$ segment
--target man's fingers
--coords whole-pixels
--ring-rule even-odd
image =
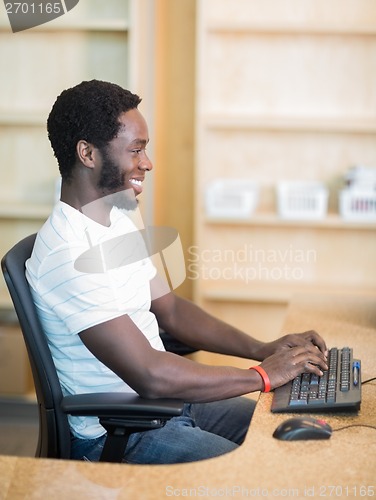
[[[316,372],[319,370],[315,367],[321,367],[321,369],[325,370],[329,369],[324,356],[321,352],[314,348],[310,345],[306,345],[305,347],[296,347],[292,349],[293,361],[293,365],[300,365],[304,368],[307,368],[307,371],[312,371]]]
[[[284,341],[283,348],[292,348],[298,346],[304,346],[309,343],[317,348],[326,356],[328,353],[327,347],[325,342],[322,338],[315,330],[310,330],[302,333],[291,334],[287,335],[283,338]]]
[[[311,343],[320,349],[321,352],[326,356],[328,352],[328,350],[325,342],[317,332],[312,330],[308,332],[308,337]]]

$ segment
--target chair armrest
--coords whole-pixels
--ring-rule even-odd
[[[102,453],[99,461],[110,462],[121,462],[123,457],[130,434],[161,428],[169,419],[182,414],[184,405],[183,401],[172,399],[143,399],[136,394],[111,392],[113,393],[93,393],[65,396],[61,402],[61,407],[64,413],[79,416],[95,416],[99,418],[99,422],[107,430],[107,435]]]
[[[169,419],[182,414],[184,402],[176,399],[145,399],[140,397],[136,394],[112,392],[114,393],[92,393],[73,395],[63,397],[61,404],[61,408],[65,413],[78,416],[87,416],[110,417],[151,418]]]

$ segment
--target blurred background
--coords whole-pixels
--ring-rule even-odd
[[[140,202],[145,224],[166,225],[178,229],[186,256],[187,280],[176,292],[196,301],[208,311],[266,341],[279,336],[290,298],[297,293],[317,293],[376,294],[376,3],[372,0],[175,0],[82,0],[71,10],[54,21],[13,34],[4,7],[0,5],[0,194],[1,256],[20,238],[40,229],[57,197],[58,170],[46,135],[46,120],[52,104],[63,89],[89,79],[110,80],[142,96],[141,110],[148,121],[151,142],[148,150],[155,166]],[[0,283],[0,411],[4,425],[0,440],[0,453],[30,453],[34,446],[13,450],[14,440],[5,438],[17,422],[35,425],[33,386],[22,339],[2,277]],[[199,353],[198,360],[210,363],[230,362],[220,357]],[[230,361],[242,367],[242,361]]]

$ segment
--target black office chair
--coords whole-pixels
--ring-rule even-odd
[[[182,413],[183,401],[171,399],[148,400],[132,394],[120,393],[99,393],[63,396],[58,377],[44,332],[40,323],[25,274],[25,263],[31,254],[36,235],[33,234],[22,240],[6,253],[1,262],[4,277],[9,290],[25,341],[33,376],[39,411],[39,435],[36,456],[42,457],[70,459],[70,432],[67,415],[97,416],[101,424],[107,431],[107,436],[100,461],[121,462],[130,433],[162,427],[167,420]]]

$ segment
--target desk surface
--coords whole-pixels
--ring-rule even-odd
[[[234,452],[214,459],[188,464],[161,466],[136,466],[121,464],[103,464],[28,458],[0,457],[0,499],[42,498],[67,499],[110,499],[117,498],[156,499],[168,497],[272,497],[291,497],[366,498],[376,496],[376,431],[365,427],[354,427],[334,433],[329,441],[284,442],[273,439],[272,434],[276,426],[291,415],[270,413],[272,394],[261,394],[245,443]],[[329,347],[351,345],[354,349],[354,355],[362,360],[363,380],[376,376],[376,297],[352,297],[344,296],[306,296],[295,298],[290,305],[282,333],[312,329],[319,331],[327,341]],[[351,424],[368,424],[376,426],[376,381],[362,386],[362,409],[357,415],[327,414],[323,417],[336,429]]]

